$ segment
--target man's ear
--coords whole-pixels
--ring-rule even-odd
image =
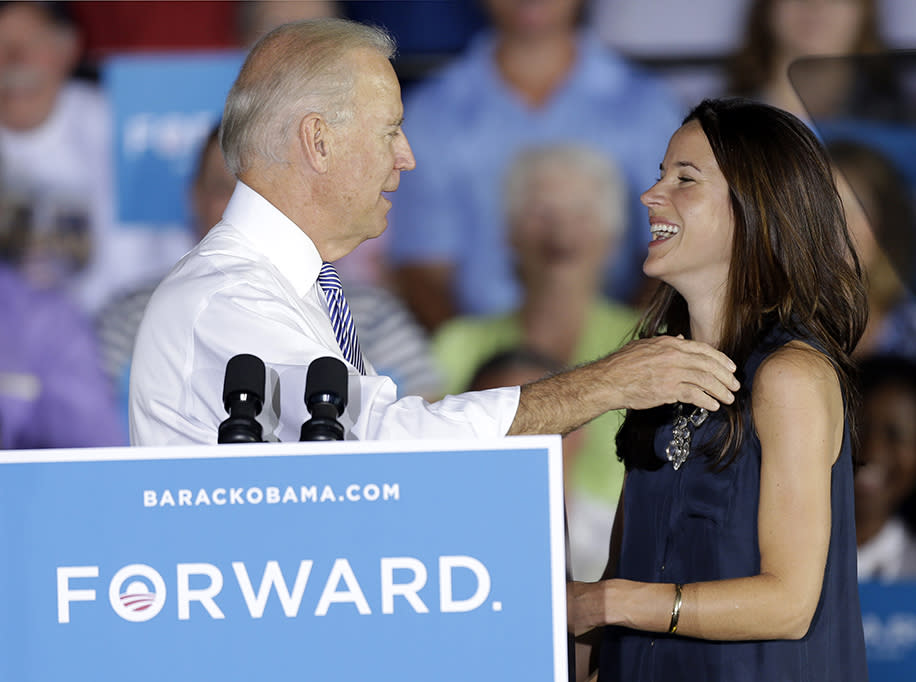
[[[330,164],[330,155],[331,139],[330,128],[324,118],[319,113],[310,113],[301,120],[299,128],[299,139],[303,155],[311,167],[319,174],[323,174],[328,171]]]

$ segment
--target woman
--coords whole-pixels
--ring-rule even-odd
[[[751,97],[784,109],[804,118],[809,115],[816,119],[843,111],[855,111],[859,116],[881,112],[886,115],[895,109],[900,95],[893,71],[884,61],[876,58],[848,63],[854,68],[842,68],[836,60],[809,62],[806,68],[789,70],[795,60],[811,57],[835,57],[853,55],[878,55],[887,49],[880,32],[876,0],[752,0],[747,10],[743,41],[728,66],[726,90],[729,94]],[[803,93],[800,101],[797,91]]]
[[[618,452],[628,468],[604,581],[569,585],[569,626],[576,634],[607,624],[601,642],[599,680],[867,680],[863,635],[857,593],[850,423],[853,412],[850,355],[865,325],[866,304],[864,287],[826,155],[808,128],[790,113],[742,99],[707,100],[694,109],[671,139],[657,183],[643,194],[653,237],[643,271],[661,282],[644,316],[639,335],[680,334],[711,343],[737,362],[742,386],[734,403],[710,414],[685,404],[629,413],[618,436]]]

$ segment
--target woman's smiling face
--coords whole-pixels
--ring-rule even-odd
[[[643,268],[647,275],[665,281],[684,295],[691,291],[713,291],[725,286],[731,260],[734,224],[728,184],[717,163],[714,154],[699,122],[693,120],[684,125],[671,137],[658,181],[641,196],[642,203],[648,207],[652,238]]]

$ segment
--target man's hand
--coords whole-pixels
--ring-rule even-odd
[[[631,342],[613,354],[563,373],[525,385],[521,389],[518,411],[507,435],[554,433],[566,434],[607,411],[626,408],[643,409],[676,402],[690,403],[714,411],[723,403],[731,404],[740,385],[734,376],[735,364],[722,353],[703,343],[667,336],[660,336]]]
[[[608,381],[619,393],[618,406],[634,409],[644,409],[677,402],[688,403],[714,411],[723,403],[730,404],[734,399],[733,392],[741,386],[734,376],[735,364],[724,354],[704,343],[668,336],[659,336],[651,338],[632,341],[605,359]]]

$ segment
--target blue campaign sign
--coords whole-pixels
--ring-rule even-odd
[[[95,681],[308,679],[313,680],[566,680],[565,583],[560,439],[555,436],[511,438],[485,442],[305,443],[7,452],[0,467],[0,679],[21,682],[84,679]]]
[[[114,135],[115,173],[117,185],[117,218],[119,222],[173,227],[188,225],[188,186],[199,149],[208,132],[221,117],[226,96],[240,69],[244,56],[240,51],[124,55],[111,57],[102,65],[102,79],[111,103]]]
[[[859,588],[869,672],[870,682],[912,682],[916,673],[916,582],[887,583],[875,582],[860,583]]]

